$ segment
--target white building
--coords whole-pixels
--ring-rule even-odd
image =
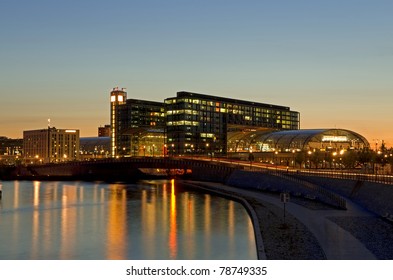
[[[23,131],[23,143],[24,159],[28,162],[41,163],[56,162],[60,162],[73,160],[77,160],[79,156],[80,137],[79,130],[73,129],[57,129],[53,127],[49,127],[46,129]]]

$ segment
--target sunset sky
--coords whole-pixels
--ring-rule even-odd
[[[0,136],[21,137],[24,130],[45,128],[50,117],[52,127],[81,129],[81,136],[96,136],[98,126],[109,124],[109,94],[112,87],[126,87],[129,98],[159,101],[176,95],[176,91],[188,91],[287,106],[301,114],[301,128],[343,128],[359,132],[375,145],[375,139],[383,140],[393,147],[393,1],[389,0],[199,0],[107,0],[1,0],[0,10]]]

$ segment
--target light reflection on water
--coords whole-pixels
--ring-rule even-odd
[[[253,226],[246,211],[240,204],[226,199],[188,190],[174,181],[158,181],[135,184],[116,184],[73,182],[38,182],[17,181],[3,183],[3,198],[0,202],[0,259],[256,259],[256,253]]]

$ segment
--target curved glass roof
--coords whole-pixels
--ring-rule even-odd
[[[364,137],[357,133],[346,129],[302,129],[300,130],[270,131],[270,132],[263,131],[237,132],[231,134],[228,138],[229,145],[233,152],[234,151],[251,149],[255,151],[287,150],[295,149],[326,148],[349,148],[347,147],[360,148],[369,147],[369,143]]]

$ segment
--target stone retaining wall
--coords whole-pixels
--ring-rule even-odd
[[[342,179],[326,178],[310,176],[298,176],[305,180],[311,182],[341,195],[351,200],[374,213],[390,220],[393,216],[393,186],[385,184],[365,181],[347,180]]]
[[[267,173],[259,172],[253,172],[237,170],[228,178],[226,184],[241,188],[256,189],[273,192],[289,192],[293,195],[297,195],[311,199],[317,199],[326,203],[333,204],[322,194],[314,190],[305,187],[300,181],[305,181],[323,188],[332,193],[337,194],[347,199],[349,199],[368,210],[380,216],[392,221],[393,219],[393,186],[384,184],[364,181],[360,181],[345,179],[338,179],[312,176],[296,175],[287,175],[299,179],[299,182],[286,179],[282,177]]]

